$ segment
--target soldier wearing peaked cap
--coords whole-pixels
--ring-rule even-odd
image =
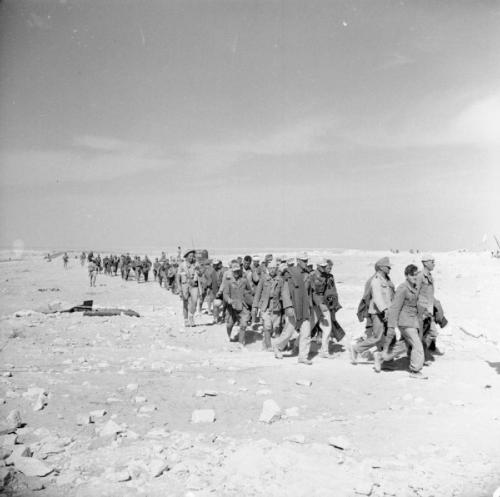
[[[286,308],[286,314],[285,327],[274,348],[276,358],[282,358],[282,352],[290,340],[298,333],[299,351],[298,362],[304,364],[311,365],[312,361],[308,358],[310,350],[311,327],[312,309],[311,284],[309,272],[307,268],[308,256],[306,253],[300,253],[297,258],[297,267],[288,268],[288,278],[284,285],[284,301],[289,299],[293,306]]]
[[[418,296],[418,305],[420,325],[420,334],[423,344],[426,357],[426,361],[432,360],[431,352],[436,352],[436,341],[438,332],[434,316],[434,307],[436,302],[434,280],[432,273],[435,267],[435,257],[431,254],[427,253],[422,255],[421,260],[423,268],[417,275],[416,283]]]
[[[195,326],[194,319],[198,298],[199,282],[194,249],[186,251],[185,255],[185,259],[179,266],[177,274],[177,286],[179,289],[181,299],[183,303],[183,309],[184,321],[186,326]]]
[[[256,290],[253,300],[253,311],[254,315],[259,308],[263,322],[263,350],[270,351],[272,350],[271,336],[273,333],[278,334],[281,329],[282,312],[284,307],[291,307],[291,302],[287,293],[283,292],[284,280],[278,273],[278,266],[276,261],[271,261],[268,266],[268,273],[262,277]]]
[[[239,326],[239,342],[241,346],[245,346],[245,334],[250,315],[249,311],[252,304],[252,289],[247,278],[243,276],[241,265],[237,262],[232,262],[231,267],[232,277],[226,278],[223,282],[223,298],[227,305],[226,316],[226,326],[228,337],[233,342],[231,335],[235,324]]]
[[[340,307],[338,303],[338,298],[333,276],[328,270],[328,262],[323,257],[317,264],[317,268],[312,272],[310,277],[311,281],[313,309],[313,321],[312,326],[317,325],[321,331],[321,347],[319,355],[323,358],[330,358],[329,349],[330,335],[331,337],[333,323],[332,316]],[[333,301],[331,297],[337,297]]]
[[[366,335],[362,342],[350,344],[351,363],[356,364],[358,356],[363,353],[374,347],[381,350],[384,345],[385,337],[385,333],[387,328],[388,312],[394,298],[395,290],[394,285],[389,276],[392,266],[388,257],[384,257],[375,262],[375,273],[366,283],[363,297],[358,308],[358,317],[361,321],[367,318]]]

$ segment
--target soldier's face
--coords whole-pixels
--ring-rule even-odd
[[[190,253],[188,256],[188,262],[193,263],[195,260],[195,255],[194,253]]]
[[[301,269],[306,269],[309,261],[305,260],[298,259],[297,262],[298,267],[303,268]]]
[[[434,260],[430,260],[428,261],[424,261],[423,263],[424,267],[430,271],[432,271],[435,267],[435,262]]]
[[[269,275],[272,277],[276,276],[277,272],[277,268],[276,267],[273,267],[269,268]]]

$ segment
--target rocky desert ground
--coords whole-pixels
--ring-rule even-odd
[[[229,345],[224,327],[209,325],[210,317],[201,314],[196,327],[184,329],[180,299],[154,283],[125,282],[119,277],[98,276],[97,288],[89,288],[87,272],[73,256],[66,271],[60,257],[48,262],[35,252],[16,257],[3,256],[0,265],[0,408],[2,416],[0,479],[4,495],[52,497],[139,496],[157,497],[256,496],[279,497],[352,497],[360,495],[410,497],[491,497],[500,484],[500,261],[486,253],[438,253],[435,274],[438,294],[450,324],[440,332],[439,346],[444,353],[425,369],[428,381],[409,379],[404,358],[377,375],[369,362],[351,366],[345,345],[363,331],[354,314],[366,279],[371,275],[374,260],[388,254],[395,264],[391,278],[400,284],[404,265],[418,260],[418,255],[347,251],[333,256],[335,276],[343,309],[336,316],[348,334],[340,344],[332,344],[332,359],[313,358],[313,366],[298,365],[295,358],[275,359],[272,354],[261,351],[260,334],[255,330],[245,351]],[[39,310],[61,310],[81,303],[93,299],[95,307],[124,307],[140,312],[140,317],[87,317],[79,313],[43,313]]]

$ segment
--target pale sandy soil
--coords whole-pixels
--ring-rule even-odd
[[[228,345],[224,327],[203,325],[187,330],[182,326],[180,299],[151,282],[147,284],[100,276],[94,289],[89,288],[86,270],[73,258],[67,271],[59,258],[50,263],[35,255],[24,260],[0,263],[0,328],[0,409],[3,417],[18,408],[26,427],[17,429],[16,450],[23,444],[53,470],[48,476],[28,478],[10,465],[11,480],[4,492],[16,495],[65,496],[280,496],[337,497],[363,495],[490,497],[500,484],[500,285],[500,261],[483,254],[437,254],[437,292],[450,323],[441,333],[439,345],[446,352],[425,370],[428,381],[409,379],[402,359],[397,369],[375,374],[369,363],[351,366],[344,344],[363,330],[354,315],[364,282],[380,254],[353,253],[334,256],[336,280],[343,306],[337,317],[349,335],[342,343],[332,347],[333,359],[314,358],[313,367],[298,365],[294,357],[278,361],[271,354],[260,351],[260,336],[242,352]],[[141,318],[118,317],[100,318],[71,314],[30,314],[15,318],[15,311],[38,309],[56,301],[71,307],[88,299],[93,299],[96,306],[125,307],[139,311]],[[294,407],[296,416],[285,416],[270,425],[258,420],[265,399],[274,399],[283,410]],[[211,424],[191,424],[191,411],[204,408],[214,409],[217,419]],[[49,392],[44,410],[34,411],[35,398],[22,395],[35,386]],[[399,284],[403,267],[415,259],[410,253],[391,256],[395,263],[393,278]],[[77,425],[77,417],[104,408],[105,416],[88,425]],[[100,436],[100,431],[111,419],[120,426],[118,435]],[[328,438],[340,436],[349,441],[344,451],[329,445]],[[12,438],[1,437],[3,458],[11,451]],[[167,469],[157,478],[150,474],[155,463]],[[197,390],[215,390],[216,396],[196,397]],[[297,385],[298,380],[311,380],[311,386]],[[284,439],[300,434],[299,443]],[[118,472],[127,481],[116,482]],[[37,291],[46,288],[60,291]]]

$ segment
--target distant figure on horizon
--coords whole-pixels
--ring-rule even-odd
[[[65,269],[69,268],[68,267],[69,256],[68,255],[66,251],[63,256],[63,264]]]

